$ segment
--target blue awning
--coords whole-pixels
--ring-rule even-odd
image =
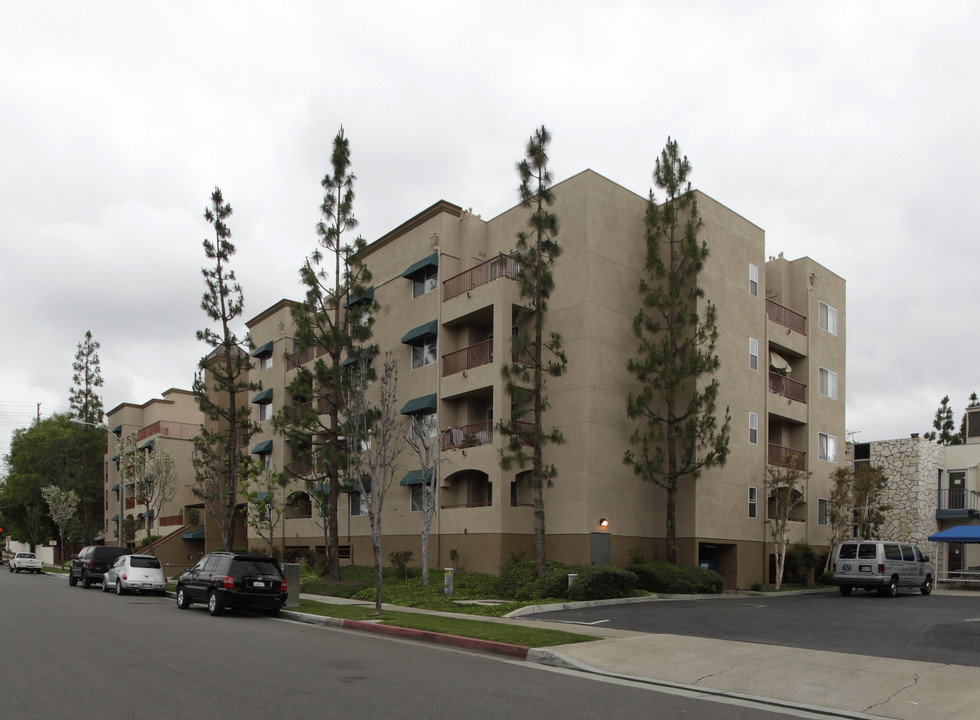
[[[415,398],[407,402],[401,409],[400,414],[406,415],[410,415],[418,413],[431,412],[435,412],[437,408],[437,394],[431,394]]]
[[[182,533],[181,538],[187,540],[203,540],[205,537],[205,530],[203,529],[196,530]]]
[[[372,302],[374,297],[374,287],[370,286],[364,290],[361,294],[354,295],[349,302],[345,301],[342,307],[346,308],[364,302]]]
[[[271,403],[273,398],[273,390],[271,387],[260,392],[251,399],[251,403],[256,404],[264,404]]]
[[[252,448],[250,452],[252,454],[256,454],[271,453],[273,445],[273,440],[267,440],[258,443],[254,446]]]
[[[258,492],[251,501],[254,504],[258,504],[259,502],[263,502],[269,497],[270,493],[266,492]]]
[[[155,437],[151,437],[138,444],[137,449],[144,449],[151,446],[155,443]]]
[[[422,473],[421,469],[408,471],[400,482],[400,485],[407,486],[422,485]],[[428,472],[428,480],[427,484],[431,485],[434,481],[434,474],[431,468]]]
[[[260,358],[263,357],[271,356],[273,352],[273,341],[270,341],[258,347],[251,353],[251,356]]]
[[[409,278],[421,271],[429,267],[438,267],[438,252],[435,252],[411,265],[402,273],[402,278]]]
[[[942,531],[928,537],[928,540],[934,542],[957,543],[980,543],[980,525],[960,525]]]
[[[438,333],[438,320],[433,320],[411,330],[402,337],[401,343],[406,344],[410,344],[417,340],[432,337],[436,337]]]

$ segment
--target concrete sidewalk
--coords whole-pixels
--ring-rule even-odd
[[[453,636],[431,637],[437,634],[310,616],[297,618],[350,629],[365,630],[478,651],[490,652],[533,662],[700,693],[755,701],[795,710],[826,712],[842,717],[885,717],[906,720],[972,720],[980,715],[980,668],[903,660],[665,634],[647,634],[593,626],[535,620],[533,614],[509,618],[495,618],[452,613],[452,617],[550,628],[597,636],[597,641],[545,648],[523,648]],[[300,596],[324,602],[363,602],[304,595]],[[408,608],[385,605],[386,609],[413,612]],[[671,601],[648,597],[648,602]],[[302,614],[283,612],[289,617]]]

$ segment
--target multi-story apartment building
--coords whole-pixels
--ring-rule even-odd
[[[167,575],[174,575],[191,560],[204,553],[204,513],[200,509],[200,500],[193,495],[194,471],[192,464],[193,439],[198,433],[203,419],[191,391],[172,388],[163,393],[161,398],[152,399],[142,404],[123,403],[107,412],[107,425],[110,431],[104,463],[105,540],[107,544],[121,544],[136,548],[144,546],[149,535],[164,535],[156,550],[167,566]],[[174,458],[179,479],[174,499],[163,506],[158,517],[146,517],[153,514],[138,496],[131,477],[122,482],[119,459],[123,440],[134,435],[137,448],[145,451],[152,447],[168,451]],[[127,523],[135,527],[133,537],[127,541],[125,529]]]
[[[811,259],[766,258],[764,231],[704,194],[697,196],[710,256],[698,281],[718,310],[719,412],[732,416],[729,462],[682,486],[677,500],[679,561],[717,567],[731,588],[769,581],[770,546],[765,489],[766,466],[802,456],[810,473],[805,503],[794,517],[791,539],[824,548],[830,539],[825,514],[832,470],[843,462],[845,377],[845,281]],[[501,436],[494,423],[511,410],[500,368],[512,358],[512,336],[520,298],[509,254],[519,231],[526,230],[530,211],[517,206],[488,221],[442,200],[370,244],[363,257],[374,278],[369,292],[376,302],[374,342],[398,358],[398,392],[403,414],[423,415],[437,434],[443,462],[438,466],[438,509],[430,538],[430,555],[436,568],[456,563],[472,570],[495,571],[513,550],[533,555],[534,523],[526,473],[500,470]],[[559,426],[567,443],[546,448],[546,459],[559,470],[553,486],[544,490],[548,557],[568,562],[627,564],[631,549],[662,555],[665,531],[664,491],[635,477],[623,459],[633,427],[626,413],[626,398],[636,385],[625,364],[638,348],[630,325],[641,303],[638,286],[645,257],[645,199],[589,170],[554,185],[563,255],[556,261],[547,330],[561,333],[569,359],[565,376],[549,379],[546,426]],[[271,466],[282,468],[292,461],[290,450],[270,426],[273,410],[291,402],[287,388],[295,366],[314,359],[294,355],[291,302],[284,300],[247,322],[255,347],[253,376],[264,388],[252,398],[253,416],[263,428],[250,449]],[[399,483],[389,493],[384,521],[384,554],[407,548],[420,555],[419,497],[422,479],[414,456],[404,451]],[[285,548],[323,548],[322,535],[299,486],[283,492],[288,507],[281,532]],[[370,563],[370,533],[357,495],[340,509],[342,554],[358,564]]]

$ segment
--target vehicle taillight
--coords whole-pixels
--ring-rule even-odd
[[[835,561],[832,565],[832,572],[836,572],[836,563]]]
[[[879,563],[877,572],[880,574],[884,573],[885,568],[884,564],[880,564]]]
[[[123,573],[121,573],[120,576],[122,579],[127,580],[128,580],[128,578],[127,574]]]
[[[90,570],[94,569],[94,561],[89,561],[88,565],[88,569],[90,569]]]
[[[234,578],[229,575],[225,575],[222,581],[222,588],[229,589],[234,589],[235,585]]]
[[[286,579],[282,579],[281,582],[279,591],[282,593],[286,593],[287,591],[287,584]]]

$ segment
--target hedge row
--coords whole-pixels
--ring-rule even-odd
[[[655,593],[692,594],[719,593],[723,592],[724,582],[719,572],[696,566],[673,565],[665,561],[653,561],[628,566],[627,570],[635,574],[638,578],[637,588]]]

